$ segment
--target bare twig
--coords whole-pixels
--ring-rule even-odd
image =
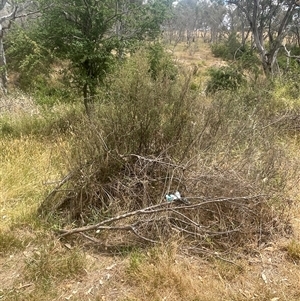
[[[147,241],[154,242],[156,241],[147,238],[137,233],[136,227],[143,222],[139,221],[130,225],[113,226],[109,224],[131,217],[136,216],[156,214],[163,212],[173,212],[177,214],[186,219],[185,223],[187,223],[192,226],[200,228],[199,225],[183,214],[177,211],[182,210],[190,210],[202,207],[209,204],[226,202],[231,201],[247,201],[256,199],[262,197],[262,195],[258,195],[254,196],[241,197],[229,198],[222,198],[204,201],[193,204],[188,204],[180,203],[180,205],[176,202],[172,202],[170,203],[166,202],[151,206],[141,209],[129,212],[107,219],[96,224],[77,228],[69,229],[59,229],[60,237],[89,231],[94,230],[127,230],[132,232],[139,237]],[[229,231],[224,232],[214,232],[213,235],[219,235],[229,233]],[[181,230],[186,232],[188,230],[181,229]]]
[[[120,155],[122,158],[131,156],[132,157],[136,157],[137,159],[147,161],[153,163],[157,163],[173,167],[179,168],[186,169],[186,166],[182,165],[177,165],[173,163],[162,161],[162,160],[158,158],[154,158],[146,157],[135,154],[130,154],[128,155]]]

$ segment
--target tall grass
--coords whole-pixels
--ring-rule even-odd
[[[68,142],[64,139],[42,139],[31,136],[24,136],[19,138],[7,137],[0,139],[0,201],[1,209],[0,228],[4,227],[35,212],[37,208],[47,193],[61,177],[63,171],[66,167],[62,156],[64,152],[68,152]]]

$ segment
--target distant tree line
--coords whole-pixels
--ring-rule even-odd
[[[164,37],[164,42],[174,46],[183,41],[189,45],[200,37],[211,43],[215,44],[234,36],[239,40],[242,47],[250,45],[257,53],[266,76],[274,76],[279,73],[277,60],[279,51],[283,50],[288,59],[300,60],[300,0],[256,0],[252,1],[242,0],[182,0],[178,1],[166,0],[56,0],[49,1],[43,0],[0,0],[0,87],[4,93],[7,88],[7,63],[5,50],[8,54],[8,67],[12,70],[22,71],[30,79],[30,74],[45,73],[49,72],[51,64],[58,60],[65,62],[62,66],[70,81],[83,96],[84,104],[88,113],[97,93],[97,89],[116,62],[123,61],[127,54],[133,52],[145,41],[153,41]]]
[[[242,46],[248,43],[257,50],[265,73],[268,76],[278,74],[277,54],[288,42],[292,45],[296,46],[297,51],[300,47],[300,1],[290,0],[279,0],[275,1],[261,0],[247,1],[249,0],[230,0],[226,1],[218,0],[182,0],[177,2],[173,7],[173,17],[169,19],[165,26],[167,42],[175,44],[181,41],[187,41],[188,44],[194,38],[201,36],[208,42],[217,43],[235,34],[240,38]],[[294,54],[286,51],[286,55],[299,60],[299,50]]]

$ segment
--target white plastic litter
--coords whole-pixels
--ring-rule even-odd
[[[180,200],[181,198],[181,196],[179,192],[177,190],[174,194],[170,194],[168,195],[167,193],[166,198],[167,202],[172,202],[176,200]]]

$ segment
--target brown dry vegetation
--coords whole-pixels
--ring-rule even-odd
[[[57,183],[69,170],[70,162],[64,159],[70,156],[73,141],[63,135],[57,136],[55,131],[46,131],[47,137],[30,135],[0,138],[0,300],[102,300],[137,301],[170,300],[204,301],[208,300],[237,301],[255,300],[260,301],[300,301],[300,208],[297,202],[299,198],[299,175],[292,168],[300,163],[298,149],[299,143],[296,132],[282,142],[287,151],[282,167],[292,174],[284,187],[285,199],[296,201],[285,212],[289,217],[289,231],[279,231],[264,242],[252,241],[246,245],[233,247],[225,241],[222,252],[213,246],[214,241],[209,241],[197,251],[196,245],[189,246],[181,236],[175,236],[165,244],[161,243],[144,248],[132,247],[120,233],[104,234],[100,239],[105,241],[102,247],[77,237],[59,240],[50,227],[54,230],[62,225],[54,220],[49,223],[35,214],[37,208]],[[197,64],[197,83],[205,80],[205,71],[207,67],[217,63],[210,53],[207,44],[200,44],[194,49],[184,49],[185,45],[180,45],[176,55],[178,59],[193,65]],[[217,164],[213,173],[206,162],[201,160],[202,174],[215,176],[217,182],[221,177],[226,185],[235,192],[244,185],[237,186],[238,180],[247,180],[237,177],[235,183],[231,183],[232,171],[238,172],[225,162]],[[38,112],[33,103],[23,98],[20,105],[12,110],[11,100],[6,100],[10,111],[0,126],[10,124],[7,118],[20,120]],[[203,178],[198,193],[213,194],[213,189],[221,186],[207,178]],[[138,167],[134,172],[150,168],[149,164]],[[52,127],[63,127],[59,122],[53,122]],[[213,156],[206,159],[219,162],[219,158]],[[196,180],[191,179],[190,189],[194,188]],[[44,129],[44,120],[39,120],[39,125]],[[28,122],[16,126],[30,127]],[[127,179],[126,186],[135,181]],[[218,155],[222,157],[228,149],[224,148],[224,153]],[[219,196],[223,194],[224,190],[219,190]],[[115,246],[109,246],[112,242],[116,242]],[[123,189],[120,193],[128,193]],[[248,163],[244,158],[241,162]],[[73,225],[66,225],[67,229]]]

